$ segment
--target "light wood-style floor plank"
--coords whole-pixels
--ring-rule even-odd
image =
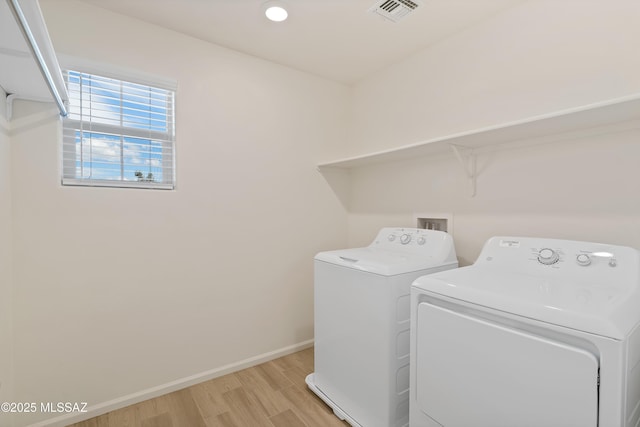
[[[231,413],[237,417],[243,426],[272,427],[264,413],[260,411],[261,408],[252,401],[249,395],[250,391],[246,390],[243,388],[238,388],[225,393],[224,398],[231,409]]]
[[[229,412],[225,412],[221,414],[211,418],[206,418],[207,425],[210,427],[243,427],[238,420],[234,418],[233,414]]]
[[[178,426],[207,427],[198,407],[191,393],[191,388],[186,388],[165,396],[163,397],[168,401],[170,409],[169,412],[175,421],[173,425]]]
[[[245,370],[241,371],[236,374],[253,403],[260,407],[264,414],[270,417],[290,408],[290,404],[282,395],[279,391],[272,388],[264,377],[260,373],[258,369],[250,368]]]
[[[284,376],[282,372],[278,369],[277,365],[271,361],[259,365],[254,368],[267,380],[270,387],[274,390],[278,390],[292,385],[292,382]]]
[[[306,423],[303,422],[293,411],[289,409],[278,414],[270,418],[270,420],[274,427],[307,427]]]
[[[173,425],[172,419],[170,413],[165,413],[147,418],[141,423],[141,427],[172,427]]]
[[[328,406],[308,389],[304,380],[307,375],[314,370],[313,347],[249,368],[233,373],[96,417],[68,427],[348,427],[347,423],[339,420]]]
[[[297,415],[305,422],[308,427],[317,427],[336,426],[349,425],[345,423],[343,424],[323,402],[308,390],[304,390],[294,386],[282,390],[283,395],[292,402],[296,410]]]

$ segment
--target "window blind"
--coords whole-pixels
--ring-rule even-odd
[[[175,184],[174,161],[175,127],[175,91],[77,71],[67,70],[64,74],[69,94],[68,116],[63,120],[63,156],[62,185],[78,185],[173,189]]]

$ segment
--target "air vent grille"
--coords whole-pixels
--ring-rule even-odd
[[[416,9],[420,5],[418,2],[410,0],[380,0],[369,9],[369,12],[377,14],[393,22],[398,22]]]

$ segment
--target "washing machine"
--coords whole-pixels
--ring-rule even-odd
[[[441,231],[409,228],[383,228],[368,247],[321,252],[314,258],[314,313],[315,327],[314,372],[305,379],[309,388],[330,406],[338,417],[355,427],[399,427],[409,425],[409,410],[410,286],[414,279],[427,274],[454,268],[458,265],[451,235]]]
[[[637,427],[640,423],[640,301],[639,280],[640,256],[637,250],[627,247],[563,240],[511,237],[493,237],[485,244],[477,261],[471,266],[419,278],[413,284],[411,290],[411,427]]]

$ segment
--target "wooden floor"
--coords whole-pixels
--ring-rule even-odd
[[[330,427],[346,427],[347,423],[339,420],[328,406],[308,389],[304,380],[307,374],[313,372],[313,347],[251,368],[220,377],[200,384],[93,418],[73,425],[73,427]]]

